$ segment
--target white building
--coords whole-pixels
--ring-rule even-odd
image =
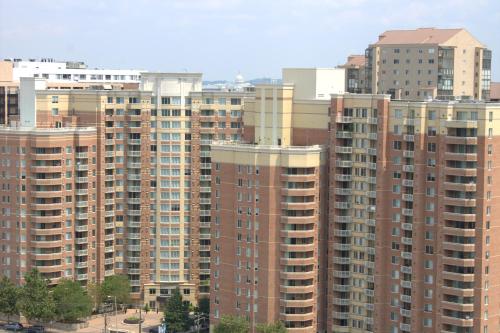
[[[82,62],[57,62],[52,59],[42,59],[40,62],[33,59],[27,61],[19,59],[15,59],[10,61],[12,62],[12,78],[14,82],[19,82],[21,77],[27,77],[42,78],[51,83],[85,83],[89,84],[94,83],[99,84],[108,83],[106,84],[119,83],[140,83],[141,73],[146,71],[140,70],[114,69],[90,69]]]

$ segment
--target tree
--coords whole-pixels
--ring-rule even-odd
[[[116,297],[116,302],[119,304],[128,304],[130,301],[130,284],[127,275],[114,275],[106,277],[104,281],[101,286],[101,293],[102,299],[106,299],[109,295],[112,298]]]
[[[146,303],[143,308],[143,309],[145,312],[147,316],[147,313],[152,309],[148,306],[150,305]]]
[[[17,305],[16,305],[19,293],[19,288],[12,283],[5,275],[0,281],[0,311],[8,316],[8,321],[10,321],[10,316],[13,315],[18,314],[19,312]]]
[[[44,321],[52,319],[55,314],[55,304],[51,294],[48,288],[49,281],[43,277],[37,269],[34,269],[25,275],[25,283],[20,290],[19,299],[17,305],[21,313],[28,319],[38,321]]]
[[[56,307],[56,314],[59,319],[68,322],[74,322],[79,319],[89,316],[92,311],[92,298],[89,296],[78,282],[73,281],[66,279],[62,279],[54,289],[52,294]]]
[[[87,285],[87,290],[88,294],[91,298],[93,303],[93,309],[97,311],[100,307],[102,303],[104,298],[102,294],[102,289],[100,284],[95,282],[89,282]]]
[[[215,326],[214,333],[249,333],[249,322],[245,318],[238,316],[230,316],[224,315],[221,319],[219,323]]]
[[[287,331],[282,321],[276,321],[276,322],[269,324],[258,324],[257,327],[257,332],[260,333],[286,333]]]
[[[165,314],[165,322],[167,326],[167,332],[183,332],[189,329],[191,325],[191,320],[189,316],[189,303],[183,301],[179,288],[176,288],[171,296],[167,300],[164,312]]]

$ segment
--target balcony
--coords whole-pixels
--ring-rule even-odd
[[[141,143],[141,139],[128,139],[127,142],[130,145],[140,145]]]
[[[115,239],[115,235],[113,234],[108,234],[104,236],[105,241],[110,241]]]
[[[130,192],[141,192],[141,187],[139,186],[127,186],[127,191]]]
[[[407,295],[400,295],[400,300],[407,303],[411,303],[412,301],[412,300],[411,296]]]
[[[368,139],[373,140],[377,140],[378,138],[378,134],[376,133],[368,133],[367,135]]]
[[[348,257],[333,257],[333,263],[336,264],[346,265],[351,263],[351,259]]]
[[[342,160],[336,160],[335,163],[336,167],[345,168],[351,168],[353,164],[353,162],[352,161]]]
[[[82,237],[80,238],[75,238],[75,244],[87,244],[88,242],[88,238],[86,237]]]
[[[466,161],[476,161],[478,160],[478,156],[477,153],[459,153],[449,152],[445,152],[444,157],[447,160]]]
[[[449,227],[443,227],[443,234],[445,235],[449,235],[465,237],[475,237],[476,233],[476,230],[474,229],[457,228]]]
[[[351,230],[347,230],[335,229],[334,231],[334,235],[340,237],[350,237],[352,235],[352,231]]]
[[[105,223],[104,226],[105,229],[113,229],[114,227],[114,223],[112,222],[107,222],[109,223]]]
[[[86,152],[77,152],[76,154],[75,152],[75,157],[78,159],[83,159],[88,158],[88,153]]]
[[[105,211],[105,214],[104,212],[105,217],[111,217],[115,216],[115,214],[114,210],[108,210],[110,211]]]
[[[89,168],[89,166],[85,164],[77,164],[76,166],[76,170],[79,171],[87,171]]]
[[[403,179],[402,181],[402,185],[408,187],[413,187],[414,185],[414,181],[412,180],[407,179]]]
[[[127,179],[130,180],[141,180],[141,175],[139,174],[130,174],[130,173],[127,175]]]
[[[141,164],[140,162],[136,163],[138,162],[132,163],[134,162],[129,162],[128,164],[127,162],[127,167],[130,168],[136,168],[140,169],[141,168]]]
[[[350,195],[352,194],[352,190],[349,188],[337,188],[339,187],[335,188],[334,192],[336,193],[334,194],[341,195]]]
[[[337,116],[336,119],[336,123],[352,123],[353,121],[352,117],[348,116]]]
[[[128,210],[127,213],[128,216],[141,216],[141,210]]]
[[[477,176],[477,168],[457,168],[445,167],[444,170],[445,174],[447,175],[462,176],[469,177],[473,177]]]
[[[83,208],[88,207],[88,201],[77,201],[75,204],[76,207],[79,208]]]
[[[78,232],[87,232],[88,230],[88,226],[86,225],[82,225],[78,226],[75,226],[75,231]]]
[[[78,183],[88,183],[88,177],[75,177],[75,182]]]
[[[443,214],[443,218],[446,219],[458,221],[469,222],[475,222],[476,218],[476,214],[455,213],[453,213],[455,212],[444,212]]]
[[[403,165],[402,168],[403,171],[406,172],[414,172],[415,168],[413,165]]]
[[[114,248],[113,246],[109,246],[104,248],[105,253],[110,253],[114,252]]]
[[[403,193],[402,198],[404,201],[408,201],[413,202],[413,194],[404,194]]]
[[[335,152],[339,154],[352,154],[352,147],[338,146],[335,147]]]
[[[413,244],[412,239],[413,238],[406,237],[402,237],[401,240],[402,243],[406,245],[411,245]]]
[[[415,151],[405,150],[403,152],[403,157],[408,158],[414,158],[414,152]]]
[[[450,144],[459,144],[476,145],[478,142],[478,138],[476,137],[469,137],[455,136],[451,136],[447,135],[446,137],[445,135],[445,143]]]
[[[84,250],[75,250],[75,255],[78,256],[87,256],[88,254],[88,250],[86,249]]]
[[[128,156],[133,157],[140,157],[141,155],[141,151],[134,151],[128,150],[127,153]]]
[[[336,174],[335,176],[335,180],[340,181],[345,181],[350,182],[352,180],[352,176],[350,175]]]
[[[75,189],[75,194],[78,195],[88,195],[88,189]]]
[[[75,265],[76,268],[86,268],[88,267],[88,263],[86,261],[84,262],[76,262]]]
[[[339,138],[348,139],[352,138],[352,132],[346,131],[337,131],[336,134],[336,138]]]
[[[75,213],[75,218],[79,220],[83,220],[88,219],[88,213]]]
[[[415,137],[414,135],[410,135],[406,134],[407,135],[403,135],[403,140],[409,142],[413,142],[415,141]]]
[[[343,251],[347,251],[351,249],[351,244],[343,244],[339,243],[335,243],[334,242],[333,247],[336,250]]]
[[[446,122],[446,126],[449,128],[477,128],[478,126],[478,122],[475,120],[449,120]]]
[[[349,285],[338,284],[334,284],[333,286],[333,290],[335,291],[342,292],[349,292],[351,290],[351,286]]]
[[[375,148],[367,148],[367,154],[373,156],[377,156],[377,149]]]

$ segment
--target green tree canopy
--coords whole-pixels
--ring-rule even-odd
[[[245,318],[238,316],[230,316],[224,315],[221,319],[219,323],[215,326],[214,333],[249,333],[249,322]]]
[[[176,288],[171,296],[167,300],[164,312],[165,316],[165,322],[167,326],[167,332],[183,332],[189,329],[191,325],[191,320],[189,316],[189,303],[183,301],[179,288]]]
[[[31,320],[42,321],[49,320],[53,318],[55,314],[55,304],[51,294],[48,288],[49,281],[41,276],[40,272],[36,269],[34,269],[25,275],[25,283],[20,290],[19,297],[17,305],[22,314],[27,318]]]
[[[103,301],[102,289],[100,284],[95,282],[88,282],[87,287],[87,291],[92,300],[93,304],[93,309],[99,309]]]
[[[114,275],[106,277],[104,281],[101,286],[101,297],[102,295],[101,301],[109,296],[113,298],[116,297],[117,303],[122,304],[128,304],[130,301],[130,284],[127,275]]]
[[[8,316],[8,320],[11,315],[19,314],[19,311],[17,305],[17,301],[19,294],[20,289],[5,276],[0,279],[0,311]]]
[[[92,311],[92,299],[85,291],[81,285],[77,282],[66,279],[62,279],[54,289],[52,294],[56,307],[56,316],[64,321],[72,322],[90,315]]]
[[[287,331],[284,325],[281,321],[276,321],[276,322],[268,324],[258,324],[256,328],[258,333],[286,333]]]

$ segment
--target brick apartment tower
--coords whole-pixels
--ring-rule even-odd
[[[212,235],[211,324],[216,324],[222,315],[232,314],[247,317],[254,332],[256,324],[282,320],[290,332],[312,332],[325,330],[326,308],[326,284],[327,188],[323,185],[327,183],[326,150],[320,143],[328,142],[328,114],[329,100],[306,99],[294,100],[294,88],[290,85],[262,85],[256,87],[256,97],[245,100],[244,127],[244,144],[232,144],[216,143],[212,145],[212,165],[214,181],[212,185]]]
[[[497,140],[499,104],[478,103],[389,101],[386,96],[368,95],[346,95],[332,97],[332,143],[330,154],[330,179],[336,187],[330,189],[330,219],[335,227],[329,230],[334,237],[329,247],[332,261],[328,274],[334,281],[329,298],[333,326],[328,326],[331,332],[359,332],[367,330],[377,332],[493,332],[498,330],[499,304],[491,300],[499,298],[498,250],[494,243],[499,236],[496,206],[498,180],[494,174],[497,162],[494,153],[499,149]]]
[[[1,191],[2,200],[0,204],[2,215],[0,223],[1,237],[1,258],[0,265],[2,273],[17,283],[21,283],[26,272],[35,267],[54,284],[63,277],[79,280],[95,280],[98,249],[96,245],[98,227],[95,222],[95,213],[90,209],[96,202],[92,195],[96,166],[91,162],[95,155],[95,129],[90,128],[68,129],[20,129],[0,128],[2,170]]]

